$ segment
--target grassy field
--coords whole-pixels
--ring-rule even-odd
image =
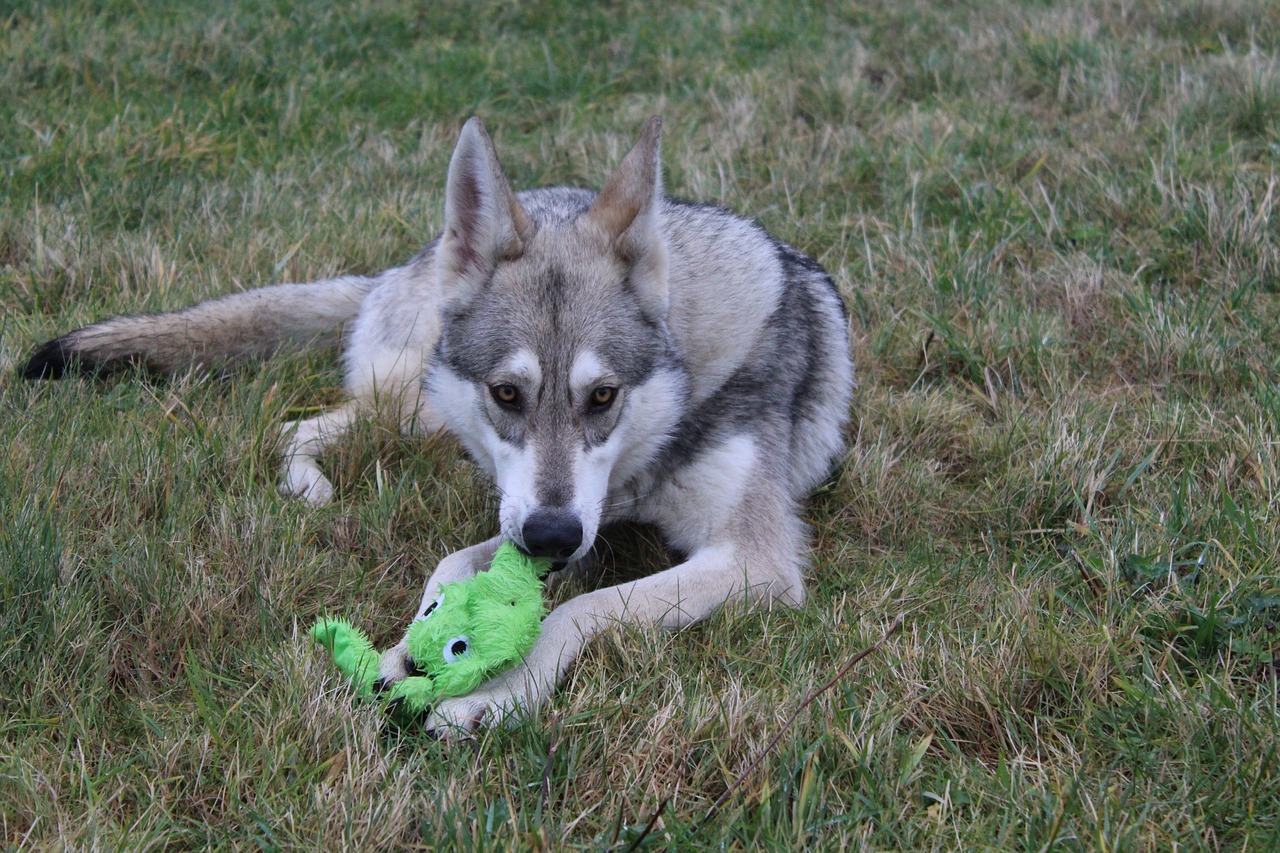
[[[1280,641],[1280,5],[1268,0],[808,4],[771,0],[703,4],[528,2],[103,2],[0,4],[0,847],[90,849],[669,848],[1269,850],[1280,846],[1277,670]],[[861,381],[844,466],[808,505],[816,550],[809,605],[797,612],[729,612],[685,632],[614,631],[593,644],[555,700],[524,725],[448,746],[389,726],[375,709],[355,704],[304,631],[322,611],[344,611],[386,643],[397,637],[435,560],[496,530],[491,495],[448,438],[412,444],[367,423],[327,462],[339,499],[321,511],[276,496],[272,437],[280,422],[339,399],[337,361],[328,354],[280,359],[233,376],[24,384],[15,371],[35,342],[112,313],[173,308],[236,288],[379,269],[407,259],[440,225],[443,173],[460,122],[483,115],[515,185],[598,184],[652,112],[664,114],[667,188],[747,212],[828,265],[848,299]],[[903,629],[802,712],[771,753],[708,821],[702,818],[804,699],[902,614]],[[622,569],[653,568],[666,558],[641,530],[612,544]]]

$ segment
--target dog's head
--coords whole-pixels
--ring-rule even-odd
[[[600,524],[611,511],[609,494],[635,476],[655,457],[678,420],[685,393],[682,365],[668,329],[668,250],[661,226],[660,119],[653,118],[599,195],[567,189],[537,191],[519,200],[510,188],[479,119],[467,122],[452,158],[447,182],[444,231],[435,251],[441,296],[442,332],[425,385],[431,406],[494,478],[501,497],[501,533],[529,553],[564,560],[580,559],[591,547]]]

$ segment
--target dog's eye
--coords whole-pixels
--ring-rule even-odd
[[[608,409],[616,399],[617,389],[610,386],[599,386],[592,393],[590,399],[590,409],[594,412],[602,412]]]
[[[453,663],[467,655],[469,651],[469,638],[464,635],[452,638],[446,641],[441,652],[446,663]]]
[[[509,383],[500,383],[495,385],[491,386],[491,394],[494,400],[500,407],[511,410],[518,409],[520,404],[520,394],[518,388]]]

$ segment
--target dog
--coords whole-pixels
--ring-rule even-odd
[[[406,264],[376,275],[272,286],[222,297],[167,314],[116,317],[71,332],[36,349],[23,370],[27,378],[57,378],[73,370],[108,371],[133,363],[163,374],[196,365],[225,367],[290,346],[335,346],[341,339],[348,403],[282,430],[282,492],[322,505],[334,496],[318,460],[355,420],[376,409],[413,434],[448,430],[492,479],[500,496],[499,536],[444,557],[427,582],[418,617],[434,602],[441,586],[486,568],[501,540],[510,540],[526,552],[571,565],[587,556],[602,526],[625,519],[655,525],[682,563],[636,580],[579,594],[549,612],[536,645],[520,666],[432,709],[427,727],[441,733],[467,731],[534,710],[549,697],[590,639],[616,622],[679,628],[705,618],[730,601],[801,605],[809,553],[799,505],[831,472],[843,451],[854,381],[847,313],[834,281],[815,260],[720,206],[676,200],[663,194],[660,159],[661,119],[654,117],[599,192],[560,186],[513,193],[480,119],[465,123],[447,169],[443,232]],[[416,671],[402,642],[383,657],[380,674],[387,685]]]

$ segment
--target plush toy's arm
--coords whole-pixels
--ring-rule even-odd
[[[403,719],[412,719],[428,711],[439,697],[439,691],[433,680],[425,676],[410,676],[400,681],[393,683],[385,693],[380,694],[380,698],[386,701],[390,710]]]
[[[360,693],[370,694],[378,677],[378,669],[381,656],[364,633],[345,620],[322,618],[311,629],[311,636],[330,651],[339,670],[352,681]]]

